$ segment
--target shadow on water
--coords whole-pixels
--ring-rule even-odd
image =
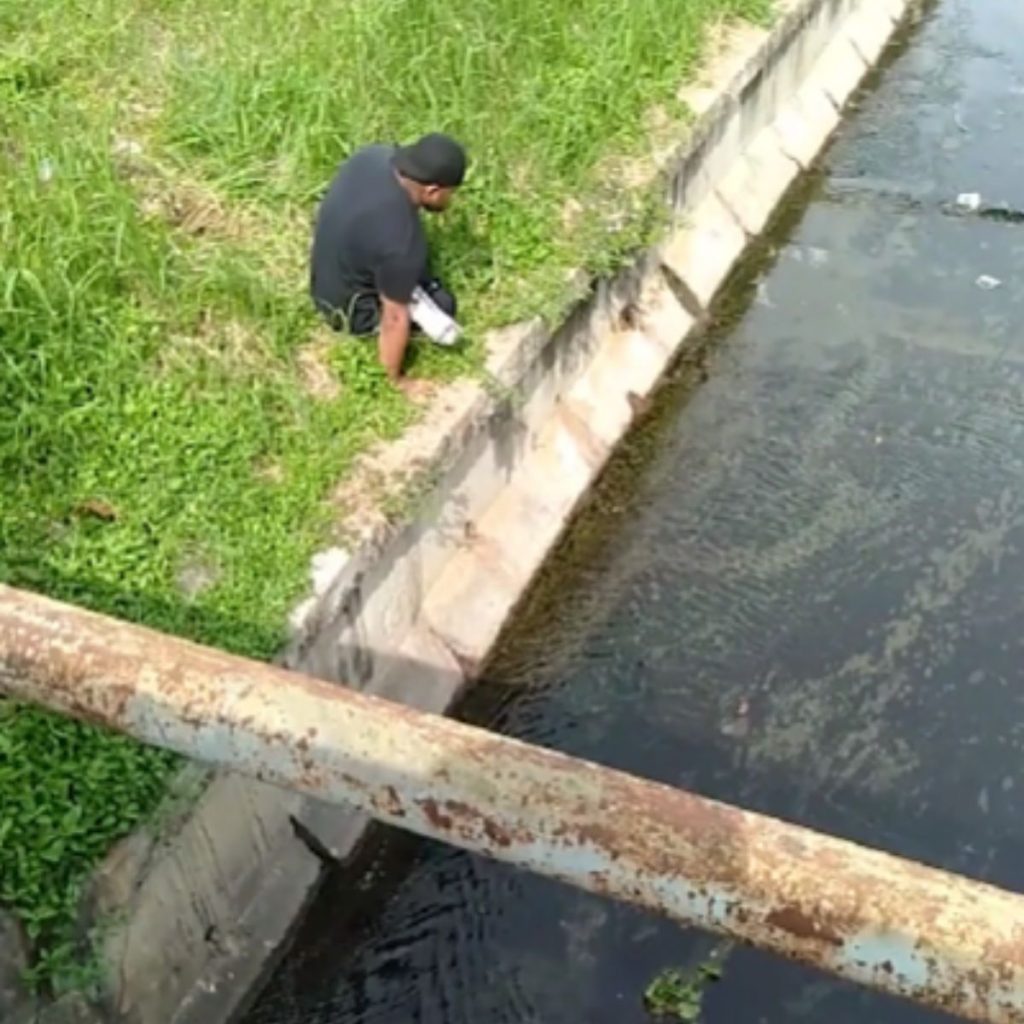
[[[1024,79],[1024,9],[1014,0],[945,0],[935,5],[858,108],[818,173],[804,180],[768,239],[740,269],[701,343],[677,367],[652,411],[616,458],[461,713],[509,734],[1003,885],[1024,889],[1024,818],[1018,769],[1024,738],[1024,587],[1024,288],[1024,238],[1013,218],[949,217],[945,208],[965,191],[982,195],[984,209],[1024,209]],[[248,1024],[645,1024],[641,993],[655,971],[699,963],[716,942],[625,907],[434,844],[382,829],[357,869],[332,876],[293,949],[247,1017]],[[704,1024],[861,1023],[915,1024],[945,1017],[875,996],[748,949],[727,955],[725,980],[705,998]]]

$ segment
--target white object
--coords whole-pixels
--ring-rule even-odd
[[[315,553],[311,563],[311,579],[315,596],[323,597],[338,578],[350,558],[350,553],[341,547],[334,547]]]
[[[983,290],[990,291],[999,288],[1003,282],[997,278],[983,274],[976,280],[976,285]]]
[[[962,193],[957,197],[956,204],[958,209],[968,212],[975,212],[979,210],[981,205],[981,195],[978,193]]]
[[[422,288],[418,287],[413,292],[410,309],[412,321],[435,343],[444,346],[454,345],[463,332],[457,322],[445,313]]]

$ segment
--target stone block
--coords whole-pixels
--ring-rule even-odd
[[[389,671],[384,674],[372,691],[375,695],[428,712],[440,714],[446,712],[461,691],[465,681],[461,666],[450,649],[425,623],[421,622],[411,632],[397,654]]]
[[[23,977],[30,964],[30,950],[27,938],[17,920],[10,914],[0,911],[0,1021],[19,1021],[28,1014],[33,1004],[33,1000],[23,981]]]
[[[785,106],[776,119],[773,126],[780,139],[782,151],[804,169],[810,168],[822,148],[840,123],[840,116],[834,104],[822,89],[814,83],[805,87]]]
[[[841,34],[833,40],[819,59],[812,77],[812,82],[818,83],[839,111],[843,108],[866,74],[868,69],[866,63],[847,35]]]
[[[872,66],[877,62],[891,37],[893,29],[893,20],[885,4],[863,6],[851,15],[844,26],[844,31],[867,66]]]
[[[746,234],[734,216],[716,193],[706,197],[694,211],[688,222],[673,232],[661,250],[662,262],[693,294],[702,307],[708,306],[744,249],[747,241]]]
[[[101,1024],[101,1017],[96,1009],[81,994],[72,992],[65,995],[54,1002],[41,1009],[35,1018],[34,1024]]]
[[[670,356],[675,354],[696,323],[696,317],[680,301],[666,279],[663,268],[652,272],[641,297],[639,312],[639,323],[646,337],[661,346]]]
[[[427,598],[424,609],[424,620],[458,660],[467,676],[472,677],[477,674],[520,594],[516,574],[507,571],[500,553],[489,540],[473,542],[459,552]]]
[[[799,164],[785,153],[779,135],[769,127],[761,132],[743,157],[738,160],[732,170],[720,183],[719,193],[746,231],[753,236],[759,235],[765,228],[779,202],[799,173]]]

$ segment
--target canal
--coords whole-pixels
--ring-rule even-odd
[[[1024,890],[1024,274],[1024,69],[1024,7],[1019,0],[943,0],[930,5],[856,104],[839,138],[731,287],[704,342],[676,372],[645,423],[627,443],[540,583],[462,714],[503,732],[999,884]],[[285,960],[247,1015],[246,1024],[638,1024],[650,1021],[641,994],[665,967],[692,968],[714,954],[725,974],[703,994],[705,1024],[914,1024],[945,1019],[600,899],[436,844],[385,831],[358,873],[331,879]]]

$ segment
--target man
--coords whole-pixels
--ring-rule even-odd
[[[398,382],[413,323],[414,310],[433,304],[450,317],[455,315],[455,298],[430,276],[427,242],[418,211],[438,213],[446,209],[465,176],[467,157],[461,145],[444,134],[429,134],[407,148],[376,145],[361,149],[342,165],[321,205],[317,219],[311,257],[311,292],[314,303],[335,329],[358,335],[379,334],[378,355],[390,379]]]

